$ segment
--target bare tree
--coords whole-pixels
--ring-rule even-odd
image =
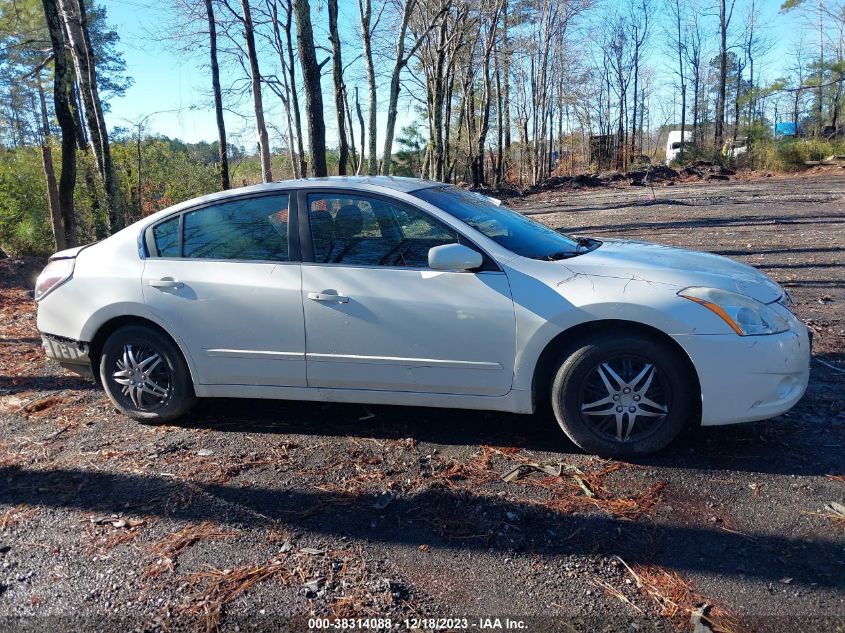
[[[278,96],[282,103],[285,111],[285,133],[289,158],[294,178],[299,178],[301,173],[300,166],[300,156],[298,156],[294,146],[294,134],[292,110],[294,96],[291,92],[287,67],[288,63],[281,33],[277,0],[265,0],[265,5],[271,26],[272,35],[269,39],[280,61],[281,78],[274,76],[265,76],[264,78],[269,88]],[[287,14],[288,29],[291,16]],[[301,134],[298,140],[301,147]]]
[[[689,11],[687,23],[687,29],[685,51],[684,55],[688,70],[688,76],[692,82],[692,95],[693,99],[692,110],[692,132],[693,142],[699,142],[703,140],[703,134],[699,125],[703,118],[701,111],[701,102],[703,79],[703,55],[701,13],[696,3],[690,3],[688,7]]]
[[[369,146],[368,171],[369,175],[374,175],[378,172],[377,157],[376,153],[377,149],[377,89],[372,48],[372,37],[374,29],[371,0],[358,0],[358,4],[361,23],[361,32],[364,58],[367,76],[369,100],[368,136]]]
[[[298,49],[303,78],[306,103],[306,114],[309,136],[309,151],[311,155],[312,172],[315,177],[324,177],[328,175],[327,171],[325,137],[325,129],[320,72],[321,65],[317,63],[314,44],[310,5],[308,0],[295,0],[294,5],[294,13],[296,21]]]
[[[355,90],[355,101],[356,113],[360,127],[361,141],[361,156],[355,173],[359,175],[362,173],[364,164],[364,158],[365,150],[364,152],[365,140],[365,125],[359,98],[358,88],[356,85]]]
[[[208,24],[210,65],[211,69],[213,94],[218,135],[218,146],[222,188],[225,190],[230,188],[227,142],[223,108],[217,48],[217,41],[216,24],[213,6],[213,0],[204,0]]]
[[[397,41],[395,57],[391,73],[390,87],[383,153],[382,171],[383,175],[389,175],[392,162],[392,148],[398,111],[398,101],[400,90],[401,73],[429,33],[436,25],[447,9],[448,4],[444,1],[440,9],[430,21],[428,26],[423,32],[416,35],[416,40],[409,50],[405,51],[405,42],[411,17],[418,5],[418,0],[401,0],[403,4]]]
[[[108,212],[110,229],[113,233],[123,227],[123,216],[121,207],[119,186],[114,174],[108,135],[98,89],[96,65],[89,32],[85,4],[83,0],[60,0],[61,14],[65,35],[76,73],[76,78],[90,138],[90,144],[100,176],[103,181],[109,207]]]
[[[332,46],[334,93],[335,108],[338,132],[338,175],[346,175],[349,149],[347,139],[344,100],[343,96],[345,89],[343,77],[343,69],[341,53],[341,43],[338,31],[338,0],[328,0],[329,33]]]
[[[617,98],[617,115],[616,146],[617,150],[616,165],[618,169],[625,169],[627,162],[625,152],[627,145],[627,125],[628,89],[632,77],[633,63],[633,56],[626,17],[620,15],[616,17],[610,32],[610,39],[608,45],[608,58],[614,83],[611,84]]]
[[[65,38],[57,0],[42,0],[51,45],[54,64],[54,108],[62,134],[62,160],[58,192],[58,203],[61,214],[66,246],[76,246],[78,242],[77,227],[73,196],[76,177],[76,126],[71,106],[70,88],[73,82],[72,75],[66,53]]]
[[[246,44],[250,81],[258,139],[258,146],[261,165],[263,182],[272,182],[273,178],[268,134],[264,114],[263,98],[261,90],[262,82],[255,37],[255,29],[249,0],[241,0],[241,14],[234,10],[227,0],[222,0],[224,5],[243,28],[243,37]]]
[[[52,153],[50,121],[47,108],[46,99],[39,71],[35,78],[38,95],[38,109],[40,116],[40,133],[42,162],[47,188],[51,226],[54,238],[56,249],[60,251],[67,248],[67,241],[62,221],[62,211],[59,199],[58,185],[56,180]]]
[[[633,97],[632,102],[633,106],[631,130],[630,155],[634,156],[636,149],[636,141],[638,121],[638,95],[640,70],[643,48],[649,33],[649,20],[652,9],[650,0],[638,0],[636,4],[631,7],[631,17],[632,39],[634,49],[633,60]]]
[[[281,72],[279,76],[265,76],[264,79],[269,87],[281,100],[285,113],[287,144],[294,178],[304,177],[307,171],[302,130],[292,39],[293,8],[290,0],[265,0],[265,15],[271,27],[268,39],[278,58]],[[285,17],[283,22],[279,16],[280,5],[284,11]]]
[[[504,0],[496,0],[491,12],[487,16],[483,16],[481,22],[486,23],[482,28],[486,28],[486,39],[481,39],[481,31],[479,37],[483,48],[481,52],[482,84],[482,92],[480,104],[480,112],[478,128],[476,132],[475,144],[474,161],[471,166],[472,179],[475,186],[479,186],[485,182],[484,165],[484,147],[489,129],[489,122],[491,99],[491,89],[490,62],[493,49],[496,39],[500,13]]]
[[[727,68],[728,51],[727,36],[731,21],[736,0],[719,0],[719,35],[720,39],[719,70],[715,119],[714,142],[717,149],[722,148],[724,141],[724,135],[726,100]]]
[[[670,0],[669,5],[672,17],[672,36],[678,64],[676,71],[678,76],[681,99],[680,113],[681,143],[679,153],[679,161],[683,163],[685,156],[686,134],[686,115],[687,111],[686,98],[687,93],[685,52],[687,52],[686,30],[683,24],[685,17],[683,0]]]
[[[299,159],[298,177],[304,177],[306,172],[307,165],[305,159],[302,129],[295,69],[292,32],[292,0],[286,0],[285,40],[287,53],[287,62],[286,66],[288,74],[288,82],[290,87],[291,111],[292,109],[296,134],[297,148],[297,152]]]
[[[815,107],[817,120],[816,125],[816,133],[820,132],[824,124],[823,111],[825,81],[824,83],[825,20],[830,16],[824,0],[784,0],[780,11],[785,12],[799,8],[804,8],[810,13],[814,13],[818,26],[818,63],[817,94]],[[813,7],[809,8],[812,3]]]

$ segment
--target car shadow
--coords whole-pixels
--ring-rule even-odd
[[[63,375],[26,375],[16,376],[0,375],[0,394],[11,394],[32,391],[89,390],[97,388],[93,381],[71,374]]]
[[[473,493],[434,484],[418,492],[392,495],[385,506],[383,495],[375,493],[354,493],[241,484],[199,484],[154,474],[112,473],[71,468],[46,470],[0,466],[0,504],[15,506],[23,504],[109,514],[169,517],[186,521],[222,521],[269,528],[280,526],[341,538],[349,538],[414,547],[427,546],[508,553],[516,551],[547,555],[619,555],[630,564],[656,564],[671,570],[753,578],[772,583],[788,575],[797,585],[845,588],[845,576],[840,572],[845,558],[840,540],[765,533],[745,534],[697,525],[631,520],[596,514],[574,514],[553,509],[541,500],[516,500]],[[188,503],[172,504],[167,499],[188,499]],[[657,547],[643,547],[643,543],[654,543]]]
[[[182,427],[227,432],[285,434],[391,440],[411,438],[417,441],[449,446],[490,446],[548,453],[538,458],[550,461],[565,461],[569,456],[583,454],[563,433],[550,413],[528,415],[468,410],[290,401],[227,399],[202,399],[191,413],[172,424]],[[800,404],[795,413],[766,421],[731,426],[691,428],[660,453],[626,460],[640,465],[688,470],[718,470],[787,475],[825,475],[845,472],[845,451],[830,451],[828,435],[813,436],[810,409],[804,415]]]

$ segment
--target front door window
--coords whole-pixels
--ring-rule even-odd
[[[341,193],[320,193],[308,195],[308,207],[315,261],[324,264],[335,264],[421,268],[428,267],[428,250],[436,246],[458,242],[459,238],[454,230],[415,209],[378,199]]]

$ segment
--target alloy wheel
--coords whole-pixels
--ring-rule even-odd
[[[123,346],[122,356],[115,361],[115,369],[112,374],[113,381],[121,387],[121,394],[129,400],[134,408],[140,411],[148,411],[166,403],[172,392],[172,381],[169,367],[159,352],[147,346],[127,344]]]
[[[658,365],[652,361],[635,355],[618,355],[601,361],[588,373],[581,384],[579,406],[581,417],[594,434],[603,439],[624,443],[633,443],[651,436],[660,428],[670,411],[668,403],[672,401],[671,387],[667,377]]]

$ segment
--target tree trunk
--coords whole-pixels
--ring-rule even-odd
[[[392,160],[392,147],[398,110],[398,100],[400,89],[400,79],[402,70],[408,61],[405,57],[404,42],[411,14],[416,4],[416,0],[404,0],[404,7],[396,47],[396,54],[391,76],[387,120],[383,150],[383,156],[382,171],[383,175],[390,175]]]
[[[264,115],[263,100],[261,90],[261,77],[255,41],[255,35],[249,0],[242,0],[244,35],[247,46],[247,51],[250,67],[251,83],[258,138],[259,152],[261,162],[263,182],[268,183],[273,181],[269,141]]]
[[[817,102],[818,130],[819,136],[822,132],[824,127],[823,109],[824,89],[824,21],[825,13],[824,0],[819,0],[819,69]]]
[[[311,155],[312,172],[315,177],[324,177],[328,175],[327,170],[325,140],[325,127],[320,76],[320,67],[317,62],[311,20],[310,5],[308,0],[297,0],[293,3],[297,29],[297,35],[298,47],[306,100],[306,114],[309,136],[309,151]]]
[[[359,162],[357,168],[356,175],[360,175],[363,170],[365,151],[364,149],[365,145],[365,125],[359,98],[358,88],[356,85],[355,90],[355,100],[356,112],[360,127],[361,141],[361,153]]]
[[[209,44],[213,93],[217,127],[218,131],[219,153],[222,187],[225,191],[230,188],[227,143],[223,110],[217,51],[217,45],[216,24],[213,9],[212,0],[205,0],[209,32]]]
[[[742,80],[742,76],[743,66],[737,66],[736,91],[734,110],[734,128],[732,136],[732,148],[736,146],[736,142],[738,137],[740,112],[740,103]]]
[[[80,102],[73,71],[71,67],[72,60],[68,60],[69,82],[68,90],[69,96],[69,104],[74,122],[77,149],[84,151],[89,144],[82,118],[82,107]]]
[[[371,0],[358,0],[361,23],[361,30],[365,65],[368,85],[369,97],[368,130],[369,155],[368,160],[368,175],[377,175],[377,89],[371,45],[371,31],[372,9]]]
[[[495,177],[495,185],[500,186],[503,180],[504,164],[503,155],[504,157],[503,138],[503,104],[500,65],[501,59],[497,53],[494,63],[495,67],[495,76],[497,100],[497,147]]]
[[[677,40],[680,84],[681,94],[681,134],[679,156],[679,162],[683,165],[685,158],[685,141],[686,113],[686,94],[685,67],[683,57],[683,53],[686,43],[683,37],[681,7],[679,0],[676,0],[675,8],[676,14]]]
[[[281,22],[278,17],[278,0],[264,0],[270,15],[274,46],[278,55],[281,68],[282,87],[278,88],[273,82],[268,85],[279,96],[285,110],[286,132],[289,157],[293,178],[301,178],[300,161],[295,148],[292,115],[292,104],[297,95],[291,95],[288,68],[288,61],[285,54],[286,46],[282,39],[280,27]],[[286,36],[289,44],[290,38],[290,22],[292,18],[289,12],[287,15]],[[302,142],[300,134],[297,140],[300,146]],[[300,148],[300,157],[302,152]]]
[[[123,218],[120,196],[119,184],[115,178],[107,130],[97,84],[96,64],[90,38],[84,0],[61,0],[62,16],[79,87],[79,91],[89,131],[91,145],[99,173],[102,179],[107,198],[110,231],[115,232],[123,227]]]
[[[633,70],[633,78],[634,82],[633,89],[633,109],[631,123],[630,146],[630,156],[632,160],[636,153],[637,114],[638,116],[638,103],[637,101],[639,85],[639,44],[635,42],[635,48]]]
[[[694,69],[695,75],[693,81],[694,81],[693,88],[693,142],[697,142],[699,138],[699,81],[698,72]]]
[[[417,4],[417,0],[404,0],[404,5],[402,17],[396,48],[396,54],[391,76],[387,118],[383,154],[382,171],[383,175],[389,175],[392,163],[392,148],[398,111],[398,99],[400,91],[400,83],[401,73],[405,66],[440,18],[442,11],[432,18],[426,29],[417,38],[417,42],[406,55],[405,48],[405,39],[409,23]]]
[[[484,150],[489,127],[491,92],[490,61],[496,37],[499,13],[501,6],[501,1],[496,7],[490,20],[487,40],[483,52],[482,74],[483,82],[483,90],[480,108],[480,119],[477,133],[475,165],[472,171],[473,175],[473,185],[478,186],[486,183],[485,171]]]
[[[39,74],[36,79],[39,103],[41,130],[41,146],[42,162],[47,186],[48,200],[52,232],[53,232],[56,250],[61,251],[68,247],[62,220],[62,215],[59,200],[59,194],[52,157],[51,133],[45,95]]]
[[[508,0],[505,0],[503,7],[503,38],[502,42],[503,52],[502,66],[503,82],[503,96],[504,140],[505,160],[509,159],[509,155],[511,143],[510,116],[510,103],[509,99],[510,87],[509,71],[510,61],[510,52],[508,46],[508,36],[509,32],[508,17]]]
[[[328,9],[330,40],[332,44],[333,62],[334,98],[338,132],[338,175],[346,175],[349,150],[347,139],[345,121],[343,69],[341,54],[341,43],[338,31],[338,0],[328,0]]]
[[[70,87],[72,80],[67,58],[62,24],[56,0],[42,0],[54,58],[54,107],[59,125],[62,132],[62,161],[58,192],[58,201],[67,247],[77,246],[77,227],[73,197],[76,175],[76,132],[73,114],[70,104]]]
[[[349,105],[348,92],[344,85],[343,98],[346,116],[346,122],[348,126],[349,142],[351,157],[352,171],[357,173],[359,161],[355,139],[354,126],[350,107]]]
[[[287,67],[291,98],[291,107],[293,114],[297,145],[297,151],[299,158],[299,169],[294,171],[297,172],[297,177],[306,177],[307,167],[305,158],[301,119],[298,96],[292,39],[292,0],[287,0],[286,9],[286,21],[285,26],[286,42],[288,58]]]
[[[719,0],[719,8],[720,12],[719,17],[720,48],[719,67],[718,90],[716,107],[715,122],[714,144],[717,150],[721,150],[724,142],[725,105],[726,97],[727,67],[727,31],[729,19],[727,13],[726,0]]]

